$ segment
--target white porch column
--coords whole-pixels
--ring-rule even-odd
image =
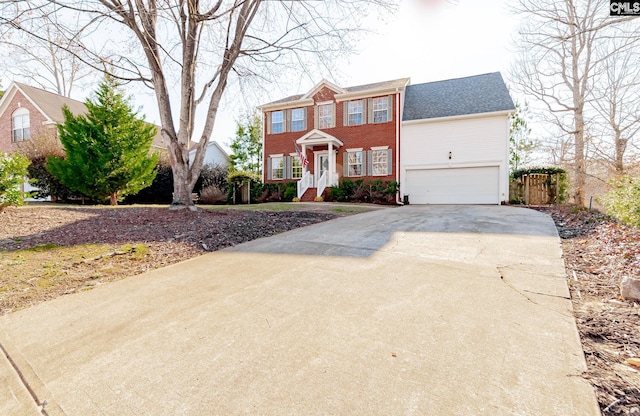
[[[332,186],[333,184],[333,178],[335,171],[335,167],[336,163],[335,158],[335,154],[333,148],[333,143],[329,142],[328,146],[329,158],[328,156],[329,163],[328,172],[329,172],[327,184],[328,186]]]

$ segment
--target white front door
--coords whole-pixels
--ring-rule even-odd
[[[314,183],[317,185],[320,178],[324,172],[329,170],[329,156],[328,151],[315,152],[314,176]]]

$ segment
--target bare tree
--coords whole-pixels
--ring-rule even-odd
[[[593,129],[595,156],[609,161],[614,169],[616,176],[623,176],[626,172],[626,163],[629,150],[636,144],[632,141],[640,132],[640,73],[636,64],[640,61],[640,54],[634,44],[630,44],[626,39],[612,39],[609,44],[603,47],[599,52],[607,57],[602,71],[596,78],[594,85],[594,94],[593,107],[595,111],[595,120]],[[633,156],[638,154],[635,148],[631,152]]]
[[[257,78],[267,82],[278,72],[295,67],[299,74],[310,68],[314,62],[329,69],[333,58],[351,49],[355,44],[353,35],[358,32],[366,14],[379,7],[389,9],[395,7],[395,2],[380,0],[272,1],[254,0],[161,0],[135,1],[108,0],[31,0],[20,2],[9,2],[3,13],[16,26],[38,38],[44,38],[5,12],[11,11],[16,16],[24,13],[24,7],[28,5],[32,16],[65,13],[77,13],[79,17],[75,26],[68,25],[60,29],[72,46],[83,52],[73,52],[71,46],[66,48],[87,63],[122,80],[139,81],[154,89],[162,128],[161,133],[167,144],[174,178],[173,208],[192,207],[191,194],[202,166],[206,146],[212,133],[221,99],[231,79]],[[198,143],[195,157],[190,166],[188,151],[193,138]],[[75,36],[88,28],[96,32],[90,37]]]
[[[96,73],[77,56],[77,41],[68,41],[67,34],[60,32],[67,24],[59,19],[73,19],[77,17],[70,13],[62,16],[52,13],[46,13],[42,5],[34,9],[26,6],[28,1],[0,0],[0,53],[9,59],[0,60],[0,67],[5,75],[12,80],[21,81],[70,98],[75,87],[83,88],[97,80],[101,75]],[[79,37],[85,34],[80,32],[74,36]],[[31,36],[30,33],[38,33],[38,36]]]
[[[584,189],[586,178],[586,167],[587,147],[590,136],[587,130],[590,114],[590,106],[593,99],[594,78],[602,72],[608,61],[610,54],[595,54],[599,49],[613,38],[625,39],[630,43],[634,34],[628,32],[629,27],[620,23],[631,21],[632,17],[609,17],[608,2],[600,0],[518,0],[513,10],[523,16],[523,23],[519,31],[520,58],[511,73],[524,93],[534,97],[544,104],[549,119],[563,134],[571,137],[572,152],[571,157],[574,203],[584,204]]]
[[[0,62],[3,72],[12,79],[28,82],[30,84],[70,98],[75,87],[85,88],[86,84],[78,85],[82,80],[94,81],[98,78],[95,73],[76,56],[66,50],[73,50],[74,46],[69,44],[62,35],[56,32],[56,26],[45,22],[44,26],[38,29],[48,40],[43,40],[32,37],[25,33],[16,32],[0,41],[0,50],[4,56],[12,57]]]

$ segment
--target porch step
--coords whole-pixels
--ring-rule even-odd
[[[303,195],[301,199],[301,202],[313,202],[317,194],[317,188],[309,188]]]

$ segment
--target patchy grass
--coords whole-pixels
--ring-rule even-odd
[[[83,244],[63,247],[53,243],[47,243],[24,249],[9,251],[0,251],[0,313],[4,313],[60,295],[86,289],[113,278],[125,276],[131,271],[121,264],[134,261],[138,262],[145,258],[150,252],[149,248],[143,243],[118,245],[104,244]]]
[[[53,249],[58,247],[58,245],[53,243],[48,243],[46,244],[39,245],[23,250],[25,251],[42,252]]]

